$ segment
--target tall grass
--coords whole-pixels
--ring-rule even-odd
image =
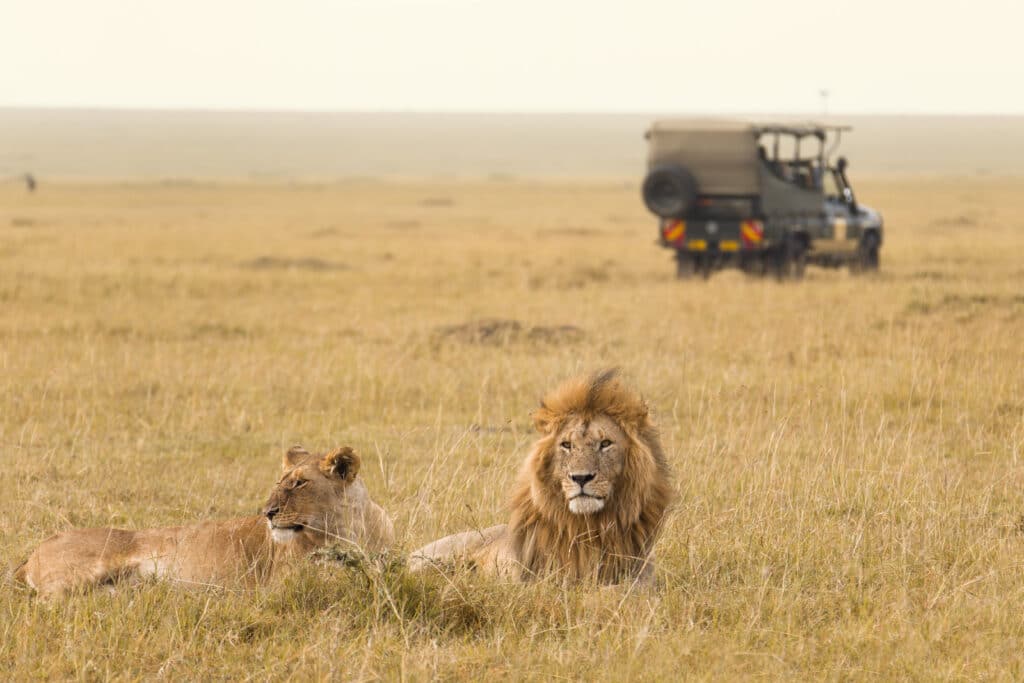
[[[8,186],[0,196],[0,562],[15,562],[45,536],[72,525],[150,526],[253,513],[274,482],[282,449],[297,442],[314,449],[349,443],[362,453],[368,487],[395,518],[402,552],[447,532],[500,522],[509,485],[532,439],[528,414],[543,391],[573,372],[616,364],[648,397],[662,430],[680,494],[658,547],[660,591],[652,593],[496,583],[470,575],[410,577],[398,562],[352,566],[306,563],[255,592],[199,591],[158,583],[46,605],[11,586],[0,591],[0,676],[7,678],[385,679],[710,678],[1019,678],[1024,675],[1024,488],[1024,375],[1022,368],[1024,215],[1021,179],[876,178],[858,188],[863,199],[885,211],[888,232],[881,275],[866,279],[814,268],[801,284],[780,284],[722,272],[707,282],[679,283],[630,182],[349,182],[322,186],[160,185],[48,186],[32,197]],[[445,332],[483,318],[519,321],[494,338]]]

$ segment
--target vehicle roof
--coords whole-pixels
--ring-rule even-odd
[[[702,192],[709,194],[736,195],[758,194],[761,187],[760,136],[766,134],[794,135],[798,138],[813,136],[823,141],[830,131],[838,138],[840,131],[849,130],[848,126],[827,125],[814,122],[758,122],[724,119],[679,118],[655,120],[647,132],[649,168],[664,164],[683,164],[694,176]]]
[[[666,163],[684,163],[706,194],[756,194],[759,190],[759,173],[757,135],[754,125],[747,122],[720,120],[677,119],[655,121],[648,131],[648,167]]]
[[[700,131],[729,132],[740,132],[747,131],[752,132],[756,129],[752,122],[724,119],[676,118],[655,120],[650,127],[650,132],[696,132]]]
[[[793,123],[756,122],[724,119],[673,118],[657,120],[652,123],[649,132],[748,132],[755,135],[778,133],[801,137],[814,135],[819,137],[829,132],[852,130],[852,125],[825,124],[812,121]]]

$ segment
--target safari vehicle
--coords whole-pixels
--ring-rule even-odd
[[[847,265],[855,272],[878,270],[884,223],[878,212],[858,202],[847,176],[848,161],[842,156],[833,164],[831,158],[848,126],[773,124],[685,120],[656,120],[645,135],[649,143],[648,172],[643,184],[643,199],[648,209],[660,219],[660,243],[676,252],[677,274],[684,278],[700,273],[706,277],[715,269],[734,265],[750,273],[773,273],[780,278],[801,278],[808,263],[832,267]]]

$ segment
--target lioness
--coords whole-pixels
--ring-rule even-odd
[[[14,578],[25,583],[42,596],[53,596],[77,589],[151,576],[204,585],[251,584],[265,580],[283,558],[307,554],[331,541],[350,543],[369,552],[383,550],[393,542],[393,524],[384,510],[371,500],[363,480],[357,478],[361,458],[347,446],[316,457],[297,445],[284,454],[283,474],[270,495],[261,515],[220,521],[208,521],[182,527],[136,530],[104,528],[71,530],[45,540],[14,573]]]
[[[532,417],[541,436],[526,459],[511,495],[511,521],[482,530],[459,533],[437,540],[411,554],[410,569],[418,570],[428,566],[464,562],[483,571],[523,579],[558,571],[571,580],[595,580],[603,584],[629,580],[653,581],[653,547],[671,498],[671,478],[657,430],[641,397],[623,385],[612,370],[590,376],[572,379],[548,394]]]

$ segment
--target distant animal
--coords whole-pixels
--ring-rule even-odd
[[[61,595],[74,590],[154,577],[201,585],[252,585],[266,580],[283,559],[305,555],[333,541],[373,552],[385,549],[393,542],[393,524],[385,511],[371,499],[363,480],[357,477],[361,459],[350,447],[342,447],[321,455],[313,455],[297,445],[284,454],[283,475],[272,490],[261,515],[218,521],[206,521],[182,527],[135,530],[104,528],[70,530],[45,540],[14,572],[14,579],[28,585],[44,598]]]
[[[25,173],[24,178],[26,184],[26,188],[30,193],[35,191],[37,185],[37,181],[31,173]]]
[[[490,574],[524,580],[556,573],[571,581],[594,581],[605,584],[629,581],[654,582],[653,548],[672,497],[671,476],[658,433],[643,398],[620,382],[614,370],[572,379],[547,394],[532,419],[541,436],[525,460],[511,495],[511,516],[508,523],[476,531],[458,533],[433,542],[414,552],[409,559],[412,571],[461,563]]]

